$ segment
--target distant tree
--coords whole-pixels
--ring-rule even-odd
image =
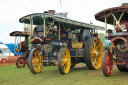
[[[28,41],[28,45],[31,45],[31,40],[29,36]]]
[[[104,41],[105,37],[105,34],[103,33],[98,33],[98,36],[102,42],[103,46],[107,45],[106,44],[105,39]]]
[[[105,38],[105,34],[103,33],[98,33],[98,37],[102,40]]]

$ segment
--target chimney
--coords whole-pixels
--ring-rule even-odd
[[[51,14],[55,14],[56,11],[54,10],[48,10],[48,13]]]

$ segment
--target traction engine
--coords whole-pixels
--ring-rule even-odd
[[[95,15],[96,20],[98,20],[104,22],[105,22],[105,31],[106,39],[107,37],[110,41],[111,39],[112,46],[111,44],[110,51],[106,50],[105,50],[102,57],[102,69],[103,73],[106,77],[111,75],[113,70],[113,66],[115,63],[119,71],[124,72],[128,71],[128,4],[126,3],[122,4],[121,6],[112,8],[106,9],[96,14]],[[107,29],[107,24],[114,25],[114,29],[113,30],[111,29]]]

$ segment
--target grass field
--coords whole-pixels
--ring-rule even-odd
[[[37,74],[32,74],[27,66],[24,68],[18,68],[14,65],[9,65],[4,67],[0,67],[0,85],[128,85],[128,72],[119,72],[116,68],[116,67],[114,68],[113,73],[110,77],[105,77],[102,73],[101,69],[97,70],[89,70],[86,66],[82,64],[79,64],[74,67],[76,68],[71,69],[69,73],[65,75],[62,75],[60,74],[57,66],[44,66],[41,73]]]

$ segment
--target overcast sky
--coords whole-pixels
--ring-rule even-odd
[[[128,3],[128,0],[61,0],[61,5],[63,6],[60,6],[60,0],[0,0],[0,41],[2,41],[4,43],[14,43],[14,37],[10,37],[10,33],[14,31],[23,31],[24,25],[21,23],[19,23],[19,18],[20,18],[26,15],[34,13],[41,13],[48,10],[56,10],[56,12],[68,12],[69,14],[67,16],[68,18],[80,21],[87,23],[90,23],[90,20],[94,25],[103,26],[104,28],[104,23],[100,22],[95,20],[94,15],[95,14],[100,11],[109,8],[119,6],[123,3]]]

